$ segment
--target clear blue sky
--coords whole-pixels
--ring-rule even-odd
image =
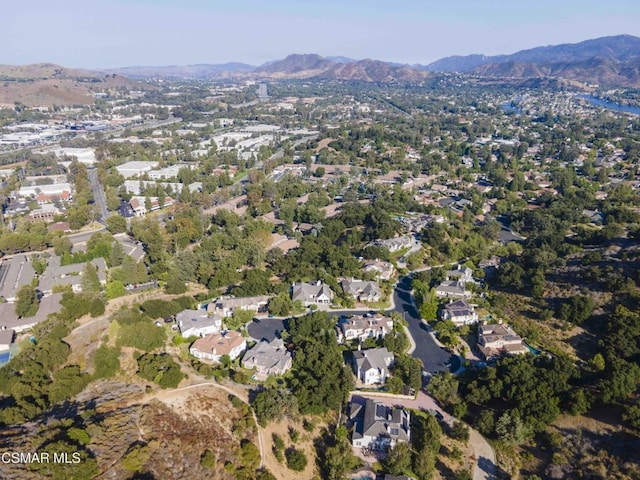
[[[640,0],[320,0],[40,0],[6,1],[0,8],[0,64],[21,64],[51,62],[70,67],[102,68],[123,66],[216,63],[235,61],[257,64],[281,58],[291,53],[314,53],[412,63],[426,63],[448,55],[512,53],[521,49],[625,33],[640,36]]]

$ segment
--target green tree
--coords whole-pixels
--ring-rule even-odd
[[[215,454],[210,450],[206,449],[200,458],[200,465],[204,467],[204,468],[211,469],[211,470],[215,468],[217,461]]]
[[[505,411],[496,423],[495,430],[501,440],[507,443],[516,443],[514,444],[522,443],[526,437],[526,432],[525,427],[517,412],[511,411]]]
[[[323,413],[329,410],[337,410],[346,399],[353,383],[351,372],[345,367],[334,330],[334,321],[324,312],[316,312],[305,316],[291,319],[289,326],[292,340],[295,346],[295,353],[292,377],[292,389],[298,400],[300,410],[304,413]]]
[[[97,269],[95,265],[91,262],[87,262],[84,267],[82,277],[81,284],[83,293],[88,294],[99,294],[101,291],[101,284],[99,278]]]
[[[459,402],[459,397],[458,393],[459,383],[455,376],[449,372],[445,372],[436,375],[432,377],[427,388],[429,393],[437,400],[444,405],[452,405]]]
[[[120,363],[119,359],[120,351],[118,348],[111,348],[104,344],[103,344],[94,352],[93,362],[95,367],[94,378],[110,378],[116,375],[116,374],[120,369]]]
[[[306,456],[303,451],[291,447],[285,451],[285,455],[287,463],[287,467],[292,470],[296,472],[301,472],[306,468],[307,464],[307,460]]]
[[[114,215],[107,216],[107,219],[105,220],[108,231],[113,234],[123,233],[127,231],[127,222],[125,218],[120,215]]]
[[[412,460],[410,446],[404,442],[398,442],[395,446],[388,451],[387,456],[383,464],[386,471],[395,476],[399,476],[404,474],[409,475],[412,473],[411,468]]]
[[[287,390],[272,388],[268,388],[260,391],[255,395],[251,404],[260,425],[264,427],[271,421],[275,420],[279,421],[285,416],[291,417],[297,413],[298,409],[296,398]]]
[[[120,296],[125,295],[126,291],[124,284],[120,281],[113,281],[107,283],[106,288],[106,298],[111,299],[116,298]]]
[[[34,316],[38,312],[39,302],[38,297],[35,289],[31,284],[25,285],[19,289],[16,296],[15,309],[16,315],[22,318]]]
[[[293,308],[293,303],[288,293],[283,292],[270,299],[268,306],[268,310],[270,314],[277,316],[285,317],[290,313]]]
[[[161,386],[163,388],[176,388],[180,382],[184,377],[179,366],[169,354],[151,354],[147,353],[140,356],[137,361],[138,365],[138,375]]]

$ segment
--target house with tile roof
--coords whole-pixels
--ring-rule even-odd
[[[215,363],[220,362],[222,357],[226,355],[232,360],[239,357],[242,352],[246,350],[246,340],[239,332],[233,331],[229,331],[221,333],[208,335],[198,339],[191,345],[190,350],[191,355],[203,361]]]

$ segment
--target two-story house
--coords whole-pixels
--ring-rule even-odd
[[[368,398],[364,404],[358,403],[351,403],[349,414],[349,423],[355,427],[352,436],[352,445],[357,448],[367,448],[378,451],[383,451],[402,442],[409,443],[411,438],[410,419],[410,413],[406,410],[388,406],[381,402]]]
[[[366,350],[360,350],[353,353],[353,361],[352,366],[355,374],[359,381],[366,385],[379,384],[384,384],[390,374],[389,369],[394,361],[394,355],[385,348],[374,348]]]

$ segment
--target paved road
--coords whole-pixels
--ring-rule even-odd
[[[452,356],[447,352],[437,345],[432,337],[429,333],[427,324],[423,322],[412,300],[411,293],[411,276],[404,276],[398,283],[393,293],[395,306],[392,310],[401,314],[408,323],[408,328],[416,344],[415,350],[411,353],[413,357],[418,358],[422,361],[424,370],[434,373],[448,370],[448,364]]]
[[[67,237],[74,245],[86,243],[95,233],[103,232],[107,229],[103,227],[98,229],[82,232],[67,235]]]
[[[394,305],[388,312],[396,311],[407,321],[409,331],[415,343],[415,347],[411,353],[412,356],[422,361],[424,370],[433,373],[449,370],[448,364],[452,356],[438,345],[428,331],[428,327],[422,320],[411,299],[411,276],[402,277],[394,290],[393,297]],[[277,318],[265,318],[251,322],[248,326],[249,335],[258,340],[263,338],[272,339],[285,328],[285,321]],[[328,311],[331,316],[364,314],[370,310],[361,310],[363,311],[336,312]]]
[[[97,174],[98,174],[97,169],[91,167],[88,171],[88,175],[91,185],[93,193],[94,200],[100,211],[100,222],[104,223],[109,214],[107,209],[105,193],[103,188],[99,181]]]

